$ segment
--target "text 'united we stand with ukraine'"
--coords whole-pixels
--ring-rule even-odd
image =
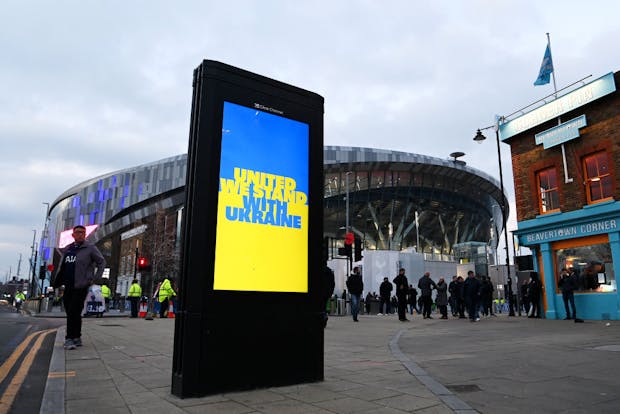
[[[305,193],[297,190],[297,181],[290,177],[236,167],[234,167],[234,179],[220,178],[220,192],[230,196],[242,197],[242,205],[227,205],[225,214],[226,220],[281,227],[285,227],[298,229],[302,228],[302,219],[300,215],[289,214],[289,204],[300,206],[306,205],[308,198]]]

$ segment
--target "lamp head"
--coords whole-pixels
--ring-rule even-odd
[[[473,139],[475,141],[480,144],[482,143],[482,141],[486,140],[486,137],[481,133],[480,129],[478,129],[476,135]]]
[[[452,161],[456,161],[459,158],[464,156],[465,154],[465,153],[459,151],[455,152],[454,152],[448,155],[453,158],[455,159]]]

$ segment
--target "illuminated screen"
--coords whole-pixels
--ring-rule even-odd
[[[74,242],[73,235],[73,228],[60,232],[58,247],[62,248]],[[98,225],[89,225],[85,226],[86,230],[86,238],[97,229]]]
[[[215,256],[214,290],[281,292],[308,292],[308,230],[309,124],[224,101]]]

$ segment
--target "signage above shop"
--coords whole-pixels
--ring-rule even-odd
[[[148,226],[144,224],[139,226],[122,233],[120,237],[122,241],[133,237],[143,233],[146,231],[147,227]]]
[[[582,237],[618,231],[620,223],[615,219],[604,220],[567,226],[541,231],[524,234],[519,235],[519,241],[525,246],[560,240],[574,238]]]
[[[579,88],[548,103],[507,122],[500,124],[499,129],[500,139],[505,140],[527,130],[587,104],[615,91],[616,89],[613,72],[607,74]]]
[[[536,145],[543,144],[544,150],[576,138],[580,137],[579,129],[587,125],[585,114],[535,135]]]

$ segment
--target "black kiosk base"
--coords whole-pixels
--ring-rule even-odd
[[[323,380],[323,313],[325,306],[322,282],[323,139],[323,98],[314,93],[217,62],[205,60],[195,71],[189,145],[185,208],[183,214],[181,276],[179,282],[179,304],[176,314],[173,363],[172,394],[183,398],[203,396],[223,392],[318,381]]]

